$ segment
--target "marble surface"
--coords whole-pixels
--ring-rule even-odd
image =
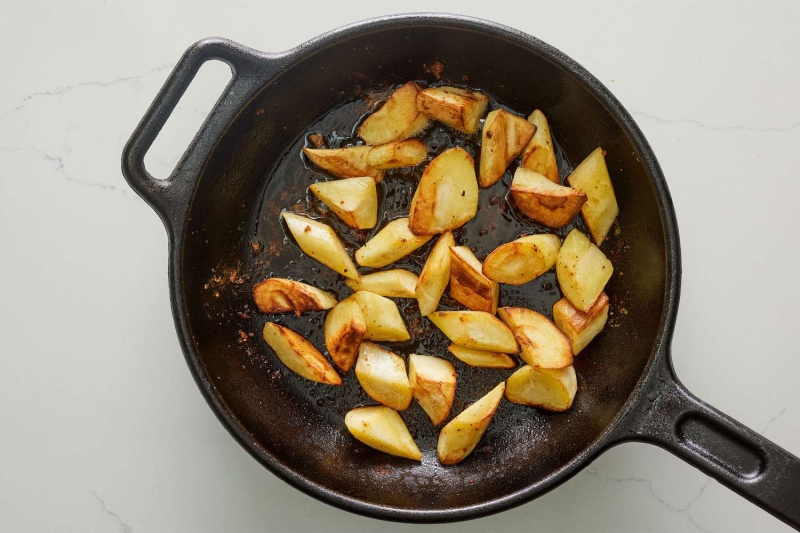
[[[400,10],[461,12],[516,26],[560,48],[592,71],[631,111],[652,144],[668,178],[680,222],[684,257],[683,298],[673,346],[677,373],[695,394],[800,455],[800,409],[797,311],[800,298],[797,214],[800,209],[800,33],[800,2],[768,0],[761,2],[553,2],[519,5],[503,2],[372,1],[349,9],[343,3],[270,3],[239,0],[221,3],[170,0],[50,2],[38,0],[5,11],[1,38],[5,69],[0,86],[0,250],[3,285],[0,318],[0,531],[90,532],[423,531],[430,528],[384,523],[339,511],[294,490],[260,467],[231,439],[202,400],[185,366],[172,325],[166,282],[166,236],[160,220],[125,184],[118,168],[122,146],[184,48],[199,38],[218,34],[263,50],[280,51],[339,25]],[[662,450],[640,443],[615,447],[564,486],[520,508],[469,523],[437,526],[440,531],[709,532],[789,531],[785,525]],[[180,105],[177,128],[158,142],[165,151],[147,160],[154,173],[166,175],[198,122],[221,77],[219,69],[196,83],[196,95]]]

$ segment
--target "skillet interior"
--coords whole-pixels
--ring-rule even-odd
[[[407,26],[385,28],[344,38],[316,52],[303,55],[269,84],[246,106],[211,153],[191,203],[182,252],[184,307],[197,351],[212,386],[258,447],[307,480],[346,497],[398,509],[440,510],[467,507],[502,498],[547,481],[597,439],[631,394],[653,349],[663,309],[666,272],[664,233],[657,199],[641,158],[619,124],[578,78],[534,51],[493,35],[452,27]],[[619,203],[621,234],[605,246],[617,270],[607,290],[616,313],[612,324],[575,362],[580,388],[573,409],[567,414],[555,415],[504,402],[476,452],[460,465],[444,468],[435,459],[436,432],[416,404],[405,415],[425,456],[421,465],[374,452],[356,444],[343,426],[343,413],[366,400],[351,373],[343,390],[313,385],[288,373],[259,338],[266,317],[249,311],[251,283],[271,274],[284,275],[297,251],[292,243],[284,244],[277,212],[299,198],[317,175],[280,163],[284,157],[298,158],[297,149],[309,127],[330,110],[358,97],[359,89],[378,88],[412,79],[436,81],[423,67],[437,60],[445,64],[444,78],[491,92],[499,102],[521,112],[543,108],[567,160],[575,164],[599,144],[608,151],[607,160]],[[508,374],[495,371],[470,371],[456,364],[461,379],[455,413]],[[321,313],[311,325],[305,320],[286,321],[321,347]],[[547,291],[525,293],[525,304],[542,309],[554,299]],[[426,337],[426,353],[447,356],[442,342]],[[255,255],[250,243],[260,237],[265,251]],[[340,289],[332,277],[323,277],[332,289]],[[290,170],[272,176],[279,167]],[[419,349],[415,344],[399,352]]]

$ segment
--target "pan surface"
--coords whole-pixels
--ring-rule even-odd
[[[675,378],[667,355],[679,293],[680,263],[677,227],[668,190],[652,151],[628,113],[594,77],[554,48],[516,30],[469,18],[444,15],[405,15],[364,22],[332,32],[282,54],[263,54],[223,40],[201,41],[187,51],[126,147],[122,166],[127,180],[162,216],[170,236],[170,287],[176,324],[189,367],[206,399],[227,429],[256,459],[296,487],[338,507],[380,518],[411,521],[461,520],[491,513],[530,500],[566,480],[605,448],[625,440],[646,440],[667,448],[791,524],[800,525],[800,460],[690,395]],[[307,165],[299,154],[310,132],[323,133],[331,146],[349,142],[358,120],[394,85],[408,81],[468,85],[493,95],[492,105],[527,113],[538,107],[546,113],[558,147],[562,177],[597,146],[603,146],[620,208],[619,232],[603,245],[616,270],[607,288],[614,314],[607,329],[575,360],[580,390],[569,413],[553,414],[504,402],[476,451],[459,465],[444,468],[435,457],[436,430],[416,404],[403,414],[424,454],[422,465],[375,452],[355,442],[343,425],[344,412],[368,402],[351,372],[341,389],[313,384],[288,372],[259,337],[267,317],[253,311],[252,284],[272,275],[304,280],[344,296],[350,292],[337,277],[303,256],[281,226],[278,213],[286,207],[322,218],[334,225],[352,249],[372,234],[348,231],[305,194],[307,185],[325,177]],[[157,182],[144,170],[143,156],[202,63],[212,58],[227,61],[235,71],[232,82],[169,180]],[[413,301],[400,301],[414,341],[387,347],[401,354],[426,353],[453,359],[460,379],[453,415],[507,376],[508,372],[470,369],[448,356],[444,337],[420,316]],[[459,242],[473,247],[481,258],[498,244],[540,229],[515,217],[506,196],[509,174],[500,184],[481,192],[480,213],[458,236]],[[547,313],[559,295],[552,272],[520,289],[503,286],[500,305],[522,305]],[[420,170],[392,173],[380,188],[383,221],[405,214]],[[279,319],[322,348],[322,313]],[[432,153],[457,143],[475,151],[475,140],[432,127],[425,136]],[[397,265],[418,271],[427,246]]]

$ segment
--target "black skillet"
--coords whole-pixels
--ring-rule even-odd
[[[463,520],[497,512],[533,499],[567,480],[611,446],[635,439],[664,447],[795,528],[800,528],[800,459],[691,395],[676,378],[670,359],[670,343],[677,310],[681,270],[678,229],[669,192],[656,158],[631,116],[600,82],[566,55],[539,40],[508,27],[459,16],[418,14],[380,18],[333,31],[282,54],[265,54],[222,39],[201,40],[186,51],[124,149],[122,168],[127,181],[164,220],[170,243],[169,283],[176,327],[189,368],[211,408],[238,442],[272,472],[308,494],[344,509],[383,519],[419,522]],[[562,175],[598,145],[604,148],[620,206],[619,233],[603,246],[613,259],[616,273],[607,288],[615,313],[611,324],[575,362],[580,388],[573,409],[565,414],[552,414],[504,402],[477,450],[465,462],[449,468],[437,464],[434,451],[437,433],[416,404],[404,414],[425,456],[421,465],[375,452],[355,442],[343,426],[343,413],[366,400],[350,373],[343,388],[316,386],[287,372],[258,337],[266,318],[251,311],[251,284],[270,275],[297,277],[345,295],[342,281],[301,256],[279,224],[278,211],[299,201],[296,209],[319,214],[319,206],[306,197],[306,185],[323,176],[305,165],[298,152],[312,129],[328,134],[329,145],[347,142],[356,120],[377,98],[364,93],[413,79],[435,84],[436,62],[443,64],[442,81],[485,89],[497,99],[492,103],[527,113],[537,106],[546,112],[559,147]],[[201,65],[210,59],[229,63],[234,77],[170,177],[160,182],[147,173],[142,159]],[[480,218],[458,237],[482,254],[527,228],[513,214],[504,197],[509,175],[495,189],[482,192]],[[417,342],[391,348],[404,354],[416,351],[446,356],[444,338],[417,315],[414,304],[401,304]],[[527,305],[547,312],[558,295],[551,273],[518,292],[504,288],[502,303]],[[460,380],[454,413],[507,376],[496,371],[471,370],[457,364]],[[419,168],[412,174],[394,173],[382,188],[383,206],[389,217],[402,214]],[[280,318],[321,347],[321,313],[304,319]],[[435,152],[452,143],[474,146],[470,139],[430,131],[427,141]],[[338,227],[350,245],[356,246],[368,236]],[[418,253],[403,264],[417,270],[422,256]]]

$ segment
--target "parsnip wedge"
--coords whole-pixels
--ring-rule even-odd
[[[460,227],[473,218],[477,212],[478,202],[478,187],[475,175],[473,158],[463,149],[459,147],[446,150],[430,162],[423,173],[411,203],[409,218],[411,231],[418,235],[431,235]]]
[[[471,349],[507,353],[517,353],[519,348],[512,332],[507,326],[492,314],[481,311],[436,311],[427,317],[455,344]]]
[[[378,201],[375,180],[369,177],[357,177],[325,182],[319,182],[309,186],[310,191],[349,226],[358,229],[366,229],[373,228],[377,222]]]
[[[517,365],[513,358],[506,354],[498,352],[470,349],[452,343],[447,349],[451,354],[469,366],[484,368],[510,369],[516,367]]]
[[[595,243],[599,246],[605,239],[618,214],[619,210],[614,191],[605,161],[604,151],[598,147],[582,162],[578,166],[567,179],[570,186],[586,194],[588,199],[582,207],[581,211]]]
[[[435,311],[441,297],[449,283],[451,263],[450,256],[450,248],[455,245],[455,238],[450,230],[441,235],[431,249],[416,286],[416,295],[421,316],[426,316]]]
[[[410,404],[412,399],[412,389],[406,371],[406,366],[403,358],[370,342],[361,342],[355,369],[356,376],[364,391],[374,400],[396,410],[406,410]]]
[[[488,96],[478,92],[454,87],[443,86],[441,87],[424,89],[418,93],[416,101],[418,111],[430,118],[438,121],[470,134],[478,132],[479,122],[489,101]]]
[[[326,347],[334,363],[345,372],[349,371],[355,360],[362,340],[367,329],[366,323],[359,304],[355,300],[348,298],[339,303],[327,313],[323,326]]]
[[[520,167],[515,173],[510,187],[514,205],[524,214],[536,222],[552,228],[559,228],[571,222],[577,215],[587,200],[586,194],[576,189],[559,185],[548,180],[544,175]]]
[[[359,441],[377,450],[393,455],[418,461],[422,460],[422,455],[402,419],[398,413],[390,408],[382,406],[368,406],[356,408],[348,412],[345,418],[345,424],[350,433]]]
[[[368,241],[365,245],[355,252],[355,257],[358,264],[367,267],[378,268],[386,266],[402,258],[428,242],[433,237],[429,235],[418,236],[410,231],[408,218],[400,218],[391,221]]]
[[[366,331],[363,339],[378,341],[403,341],[408,340],[410,336],[395,302],[382,296],[366,291],[357,291],[348,298],[355,300],[359,305],[366,324]]]
[[[487,188],[499,181],[505,173],[509,165],[522,151],[533,135],[536,128],[533,124],[518,116],[512,114],[502,109],[498,109],[489,113],[483,126],[480,162],[480,171],[479,184],[481,188]]]
[[[358,135],[366,142],[371,145],[379,145],[403,138],[402,134],[409,129],[419,115],[416,105],[416,98],[420,88],[412,81],[405,84],[393,92],[389,98],[379,109],[368,116],[358,129]]]
[[[528,118],[528,121],[534,125],[536,129],[534,134],[525,148],[522,153],[522,167],[538,173],[544,176],[550,181],[556,184],[560,184],[559,173],[549,126],[546,117],[540,110],[536,109]]]
[[[305,312],[329,309],[338,303],[336,299],[332,294],[301,282],[280,278],[270,278],[256,284],[253,288],[253,297],[259,310],[264,313],[279,313],[292,312],[298,316]]]
[[[545,273],[555,265],[560,247],[560,239],[554,234],[539,234],[522,237],[512,242],[501,245],[488,255],[483,264],[482,272],[488,278],[500,283],[519,285],[526,283]]]
[[[545,316],[535,311],[529,309],[516,307],[506,307],[498,309],[498,317],[510,327],[521,348],[521,358],[530,365],[541,368],[555,369],[567,367],[572,364],[573,355],[567,337]]]
[[[525,365],[519,369],[506,380],[505,398],[510,402],[528,405],[558,412],[566,411],[571,407],[577,391],[577,382],[575,370],[571,365],[562,369],[543,369]]]
[[[263,329],[263,338],[274,351],[283,364],[291,370],[301,376],[312,381],[332,385],[341,385],[342,381],[340,377],[320,352],[308,341],[297,333],[283,326],[267,322]]]
[[[364,177],[371,177],[377,182],[382,181],[384,172],[370,166],[367,162],[368,155],[371,150],[371,146],[354,146],[336,149],[316,149],[303,147],[303,151],[310,161],[323,170],[339,178]]]
[[[468,308],[477,311],[483,311],[494,314],[497,309],[499,294],[499,286],[497,282],[490,279],[482,273],[483,266],[468,247],[464,246],[450,248],[451,261],[450,280],[450,293],[451,297]]]
[[[407,140],[396,141],[373,147],[369,152],[367,161],[370,166],[379,169],[388,169],[412,166],[422,163],[427,158],[427,149],[424,143],[418,139],[405,139]]]
[[[434,426],[441,424],[448,416],[454,399],[457,379],[454,367],[451,363],[443,359],[430,356],[413,354],[409,356],[408,376],[414,397],[430,418]]]
[[[346,281],[347,285],[354,291],[368,291],[385,297],[414,298],[416,295],[416,287],[419,278],[414,273],[404,269],[394,269],[361,276],[361,281],[349,280]]]
[[[555,324],[569,339],[574,355],[578,355],[602,330],[607,322],[609,310],[609,298],[603,291],[586,314],[576,308],[564,297],[553,305],[553,315]]]
[[[492,390],[453,419],[441,430],[437,445],[437,452],[440,462],[445,465],[457,464],[466,458],[474,449],[485,432],[494,415],[501,400],[505,389],[505,383],[501,383]]]
[[[324,223],[292,213],[284,211],[282,215],[290,231],[301,249],[311,257],[347,278],[358,280],[360,276],[348,253],[332,228]]]
[[[603,290],[613,273],[613,266],[600,249],[578,230],[574,229],[569,233],[562,246],[558,256],[556,267],[558,281],[564,296],[580,311],[588,312]]]

